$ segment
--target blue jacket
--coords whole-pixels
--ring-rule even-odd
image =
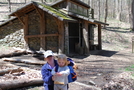
[[[52,76],[54,75],[51,74],[52,68],[50,68],[48,63],[47,63],[43,65],[41,71],[42,76],[44,83],[45,90],[54,90],[54,81],[52,80]],[[69,59],[68,59],[70,62],[69,66],[73,66],[74,65],[73,62],[74,61],[72,61]],[[57,64],[57,60],[54,60],[55,66],[59,65]]]
[[[52,74],[51,73],[52,69],[50,68],[48,63],[46,63],[46,64],[42,66],[41,72],[44,83],[45,90],[55,90],[53,89],[54,85],[54,81],[52,79]],[[55,60],[54,59],[55,67],[57,65],[57,61]]]

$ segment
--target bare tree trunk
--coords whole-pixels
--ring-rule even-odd
[[[134,31],[134,0],[132,0],[132,11],[131,9],[132,15],[132,31]]]
[[[106,0],[105,7],[105,23],[107,23],[108,10],[108,0]],[[104,28],[106,28],[106,25],[104,25]]]
[[[132,18],[132,11],[131,13],[132,9],[132,1],[134,0],[128,0],[128,5],[129,17],[128,15],[129,19],[130,26],[131,30],[133,28],[132,21],[133,21]]]
[[[99,22],[100,20],[100,15],[101,17],[100,8],[100,0],[98,2],[99,14]]]
[[[11,12],[11,4],[10,0],[8,0],[8,4],[9,12]]]
[[[91,6],[91,0],[88,0],[88,5]]]
[[[26,2],[26,0],[25,0],[25,4]]]
[[[116,5],[116,1],[118,0],[114,0],[113,5],[114,6],[113,11],[113,16],[115,19],[116,15],[116,7],[115,9]]]
[[[118,10],[119,0],[115,0],[115,16],[116,20],[118,17],[118,13],[119,9]]]
[[[40,1],[43,3],[43,0]]]

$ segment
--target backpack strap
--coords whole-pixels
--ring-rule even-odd
[[[68,66],[74,66],[74,62],[71,58],[67,58],[68,61],[70,61],[70,65],[69,63]]]
[[[58,67],[60,66],[56,65],[55,68],[55,72],[58,72]]]

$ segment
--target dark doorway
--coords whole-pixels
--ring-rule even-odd
[[[79,23],[69,23],[69,53],[76,53],[75,48],[76,44],[80,43],[79,42]]]

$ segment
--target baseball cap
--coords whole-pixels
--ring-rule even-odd
[[[53,56],[53,52],[51,50],[47,50],[44,54],[44,57],[47,58],[49,56]]]

